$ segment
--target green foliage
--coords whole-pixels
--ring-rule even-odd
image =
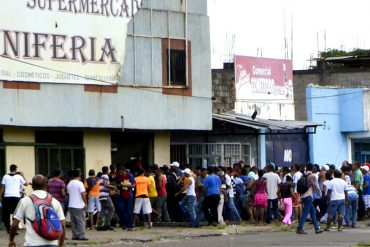
[[[335,49],[329,49],[328,51],[324,52],[320,52],[321,59],[322,58],[334,57],[349,56],[370,56],[370,50],[366,49],[362,49],[356,48],[351,51],[347,51]]]

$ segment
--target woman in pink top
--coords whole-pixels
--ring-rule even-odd
[[[258,174],[259,178],[255,183],[255,189],[254,206],[256,209],[256,213],[255,217],[256,221],[256,225],[261,225],[259,224],[265,225],[265,213],[267,205],[267,199],[266,195],[267,191],[266,182],[262,177],[264,173],[264,171],[259,169]],[[260,216],[261,224],[259,221],[258,213]]]

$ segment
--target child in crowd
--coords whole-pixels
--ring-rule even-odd
[[[282,202],[282,203],[284,206],[285,216],[282,222],[287,225],[291,225],[291,221],[292,211],[293,202],[292,198],[296,199],[293,186],[293,178],[290,176],[286,176],[285,179],[286,182],[281,185],[280,191],[280,195]]]
[[[264,171],[259,169],[258,174],[259,178],[255,183],[255,189],[254,206],[256,209],[256,214],[255,218],[256,222],[256,225],[265,225],[265,213],[267,206],[267,199],[266,195],[267,191],[266,181],[262,178],[264,173]]]

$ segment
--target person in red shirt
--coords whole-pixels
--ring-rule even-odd
[[[133,189],[135,186],[135,182],[134,178],[130,173],[130,172],[124,168],[126,167],[120,166],[117,172],[116,182],[117,186],[120,191],[120,194],[118,198],[119,219],[120,227],[124,230],[133,231],[133,205],[134,201],[133,194]]]
[[[155,176],[156,189],[157,191],[158,196],[156,205],[156,209],[162,217],[160,218],[165,222],[169,222],[171,221],[168,213],[167,206],[167,189],[166,191],[167,180],[166,176],[163,174],[161,169],[159,169],[157,165],[153,165],[153,169]]]

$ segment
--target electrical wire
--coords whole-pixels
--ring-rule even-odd
[[[84,79],[89,80],[95,81],[101,83],[103,83],[114,86],[129,88],[145,91],[155,93],[162,94],[162,91],[147,89],[149,88],[145,88],[138,86],[133,86],[116,83],[110,82],[103,80],[94,78],[90,78],[85,76],[80,75],[55,69],[35,64],[17,59],[9,57],[2,55],[0,55],[0,57],[31,66],[55,72],[73,76]],[[193,96],[183,96],[186,97],[197,98],[202,99],[213,100],[213,97]],[[158,89],[168,89],[165,87],[158,87]]]
[[[349,95],[358,94],[369,91],[370,89],[364,88],[363,87],[363,91],[352,92],[335,94],[331,95],[318,96],[308,97],[299,98],[305,100],[316,99],[320,99],[336,97],[344,96]],[[258,102],[275,101],[291,101],[295,99],[238,99],[235,101],[246,102]]]
[[[162,91],[155,90],[151,90],[146,88],[126,85],[122,84],[109,82],[101,79],[91,78],[84,76],[76,74],[55,69],[35,64],[17,59],[5,56],[0,54],[0,57],[28,65],[55,72],[73,76],[88,80],[96,81],[97,82],[115,86],[135,89],[149,92],[162,94]],[[370,89],[364,88],[363,91],[344,93],[329,95],[309,97],[300,98],[304,100],[311,99],[320,99],[336,97],[344,96],[348,95],[359,94],[370,90]],[[260,102],[287,101],[291,101],[295,99],[236,99],[237,102]],[[185,97],[198,98],[203,99],[214,100],[214,97],[192,96],[183,96]],[[158,87],[158,89],[166,89],[166,87]]]

